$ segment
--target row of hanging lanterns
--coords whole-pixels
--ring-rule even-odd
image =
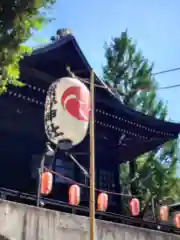
[[[41,194],[44,195],[48,195],[51,193],[53,184],[53,176],[51,172],[45,171],[47,172],[42,173],[41,178]],[[76,184],[74,184],[70,186],[68,194],[69,198],[69,204],[74,206],[78,206],[80,202],[80,187]],[[103,192],[100,192],[97,197],[97,211],[105,212],[107,210],[108,206],[108,194]],[[130,201],[129,206],[132,216],[138,216],[139,214],[140,209],[139,206],[139,200],[135,198],[134,198]]]
[[[72,185],[71,185],[69,189],[69,204],[73,206],[78,206],[80,202],[80,187],[76,184]],[[97,211],[105,212],[107,210],[108,206],[108,195],[105,193],[99,193],[97,199]]]
[[[80,187],[78,185],[74,184],[69,189],[69,204],[75,206],[79,205],[80,201]],[[104,212],[107,210],[108,206],[108,194],[103,192],[100,192],[97,197],[97,211]],[[132,216],[138,216],[140,211],[140,207],[139,200],[136,198],[132,198],[129,204],[129,206],[131,213]]]
[[[41,178],[41,194],[46,196],[50,194],[52,190],[53,182],[53,176],[51,172],[45,171],[47,172],[42,173]],[[80,202],[80,187],[76,184],[74,184],[70,186],[68,194],[69,196],[69,204],[73,206],[78,206]],[[105,193],[100,193],[98,194],[97,205],[97,210],[100,211],[104,212],[107,210],[108,204],[108,195]]]
[[[51,172],[45,171],[47,172],[42,173],[41,178],[41,194],[44,195],[48,195],[51,193],[53,184],[53,176]],[[80,187],[76,184],[74,184],[70,186],[68,194],[69,198],[69,204],[73,206],[78,206],[80,203]],[[103,192],[100,192],[97,197],[97,211],[104,212],[107,210],[108,206],[108,194]],[[129,207],[131,215],[134,216],[138,216],[140,211],[140,203],[138,199],[136,198],[132,198],[129,203]],[[169,217],[169,209],[167,205],[164,205],[159,208],[159,213],[160,221],[168,221]],[[180,213],[177,213],[174,218],[174,223],[177,228],[180,228]]]

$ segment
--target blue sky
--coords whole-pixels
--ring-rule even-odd
[[[123,1],[107,0],[57,0],[57,2],[50,13],[56,20],[51,23],[35,36],[47,40],[54,34],[58,28],[65,27],[71,28],[73,33],[78,41],[87,58],[98,74],[101,75],[101,68],[104,61],[104,51],[103,46],[105,41],[109,42],[112,36],[120,36],[121,32],[127,28],[130,36],[137,43],[138,47],[143,53],[143,55],[156,65],[154,71],[157,72],[166,69],[180,67],[180,34],[179,30],[180,18],[180,1],[176,0],[168,1],[157,0],[145,1],[140,0],[138,1],[127,0]],[[180,113],[178,108],[178,98],[180,95],[180,88],[175,89],[159,91],[159,95],[164,101],[168,103],[169,109],[169,116],[174,121],[180,121]],[[156,77],[160,86],[165,86],[180,83],[180,71],[178,72],[170,73]],[[37,42],[29,41],[29,45],[37,45]]]

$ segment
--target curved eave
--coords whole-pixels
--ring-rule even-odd
[[[70,42],[72,42],[73,45],[77,52],[79,56],[79,57],[83,63],[85,69],[86,68],[90,73],[90,71],[92,68],[87,60],[80,47],[74,36],[70,35],[63,37],[59,40],[51,43],[41,48],[37,49],[34,50],[31,56],[28,56],[29,59],[32,56],[39,55],[43,54],[43,55],[58,48],[62,48],[64,44],[65,45]],[[104,87],[105,92],[111,93],[110,94],[115,96],[114,94],[108,86],[95,74],[95,81],[98,85],[99,84]]]
[[[119,104],[119,111],[124,112],[122,113],[124,116],[128,116],[128,119],[137,124],[139,124],[138,123],[144,127],[148,127],[149,128],[154,129],[157,131],[168,132],[173,134],[177,137],[180,132],[180,124],[161,120],[159,119],[157,119],[151,116],[146,115],[142,113],[129,108],[121,104]],[[153,133],[153,130],[152,131]]]

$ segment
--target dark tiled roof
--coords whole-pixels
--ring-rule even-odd
[[[149,141],[139,140],[133,137],[131,142],[126,149],[126,154],[120,151],[122,156],[126,159],[126,155],[131,157],[136,157],[144,152],[149,151],[166,142],[177,137],[180,131],[180,124],[173,123],[160,120],[154,118],[150,116],[147,116],[141,113],[124,106],[106,86],[103,81],[102,81],[96,76],[95,80],[97,84],[104,86],[106,88],[96,88],[96,102],[103,106],[105,105],[113,114],[111,112],[111,117],[101,114],[98,115],[99,121],[107,121],[108,126],[110,121],[114,122],[114,126],[119,126],[120,131],[119,134],[121,135],[123,131],[128,135],[127,131],[131,132],[135,132],[137,137],[139,133],[146,136],[147,135],[151,140]],[[32,55],[25,58],[22,63],[29,67],[45,72],[52,76],[56,79],[67,75],[65,67],[67,63],[76,74],[76,70],[82,69],[85,71],[77,76],[89,78],[89,75],[91,67],[84,55],[78,44],[76,40],[71,34],[67,36],[61,39],[39,49],[34,50]],[[119,117],[115,119],[112,117],[114,113]],[[164,135],[162,133],[163,131]]]

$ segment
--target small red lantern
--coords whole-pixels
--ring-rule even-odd
[[[69,189],[69,204],[75,206],[77,206],[80,202],[80,187],[77,185],[76,184],[72,185]]]
[[[41,193],[42,195],[46,195],[50,194],[50,193],[52,190],[53,181],[53,177],[52,173],[51,173],[47,171],[45,172],[43,172],[41,176]]]
[[[98,194],[97,203],[97,210],[100,211],[105,212],[107,210],[108,204],[108,195],[105,193],[100,193]]]
[[[140,204],[138,199],[137,198],[133,198],[133,200],[132,198],[129,204],[129,206],[132,216],[138,216],[139,214],[140,208]]]
[[[169,214],[168,210],[168,206],[164,205],[165,206],[161,206],[160,209],[160,220],[164,221],[168,221]]]
[[[180,213],[177,213],[174,218],[174,223],[177,228],[180,228]]]

